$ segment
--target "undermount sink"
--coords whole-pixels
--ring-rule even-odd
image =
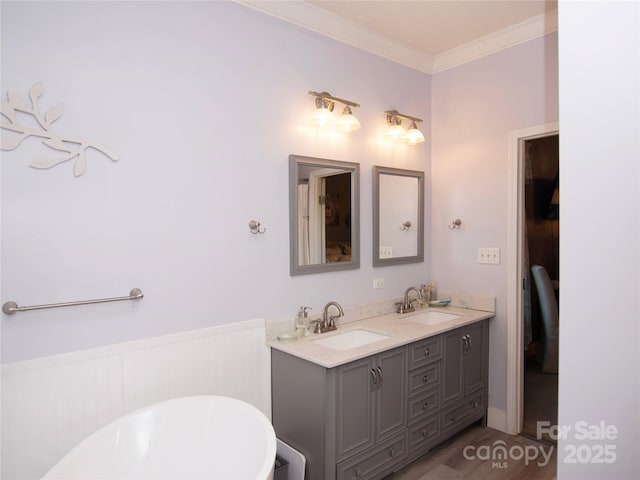
[[[363,329],[353,329],[310,341],[312,343],[336,350],[347,350],[367,345],[376,342],[390,338],[390,336],[385,334]]]
[[[426,311],[402,316],[400,318],[413,322],[418,323],[423,325],[427,325],[431,326],[459,318],[461,315],[454,314],[431,310]]]

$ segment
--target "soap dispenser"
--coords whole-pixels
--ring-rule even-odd
[[[295,329],[299,337],[308,335],[308,324],[307,320],[308,316],[307,310],[311,310],[311,307],[301,306],[298,313],[295,323]]]

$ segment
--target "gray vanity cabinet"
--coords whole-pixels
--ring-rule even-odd
[[[336,368],[337,450],[338,460],[344,459],[403,429],[406,425],[406,373],[407,369],[406,358],[406,348],[399,348],[341,366]]]
[[[450,436],[480,418],[486,417],[486,394],[488,363],[488,319],[452,331],[442,335],[443,347],[443,355],[441,393],[441,427],[445,436]]]
[[[328,369],[272,348],[272,420],[277,436],[304,454],[307,459],[306,479],[331,479],[380,478],[392,472],[394,466],[405,460],[407,445],[406,413],[407,395],[407,347],[401,347]]]

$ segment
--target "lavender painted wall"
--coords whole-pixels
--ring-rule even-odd
[[[432,274],[443,290],[497,296],[497,316],[491,323],[490,388],[490,406],[502,410],[506,409],[507,341],[507,237],[508,135],[510,131],[547,123],[558,120],[558,82],[557,33],[546,36],[434,75],[432,82],[433,125],[432,132],[432,213],[431,240]],[[498,265],[477,264],[478,247],[500,247],[502,262]],[[462,229],[452,231],[447,227],[455,217],[462,219]]]
[[[429,179],[430,140],[418,146],[394,145],[382,139],[386,109],[393,108],[425,119],[424,132],[430,132],[430,76],[350,47],[229,2],[2,2],[2,95],[11,90],[26,99],[29,87],[40,80],[45,89],[41,102],[45,107],[64,102],[65,114],[56,124],[58,130],[99,140],[121,155],[117,164],[94,152],[89,155],[86,175],[74,179],[70,164],[39,172],[26,165],[45,148],[30,139],[13,152],[1,152],[2,209],[1,298],[27,305],[126,295],[132,287],[140,287],[146,296],[140,303],[117,303],[2,316],[2,358],[4,363],[260,317],[270,320],[292,318],[300,305],[311,305],[317,313],[329,299],[351,306],[399,296],[407,286],[431,280],[429,257],[421,264],[373,269],[371,262],[371,171],[373,164],[426,171]],[[361,163],[361,269],[353,271],[297,277],[289,277],[288,155],[292,153]],[[358,102],[362,130],[346,136],[319,131],[305,125],[314,105],[308,90],[324,91]],[[266,235],[252,235],[247,225],[254,218],[267,228]],[[371,290],[374,277],[385,277],[385,290]]]

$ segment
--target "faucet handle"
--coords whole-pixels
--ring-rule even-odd
[[[299,311],[298,313],[298,317],[301,318],[307,318],[308,316],[307,310],[311,310],[313,308],[306,306],[301,306]]]
[[[313,329],[313,333],[321,333],[321,328],[322,320],[320,319],[316,319],[314,320],[310,320],[309,325],[310,323],[310,328],[315,322],[315,326]]]

